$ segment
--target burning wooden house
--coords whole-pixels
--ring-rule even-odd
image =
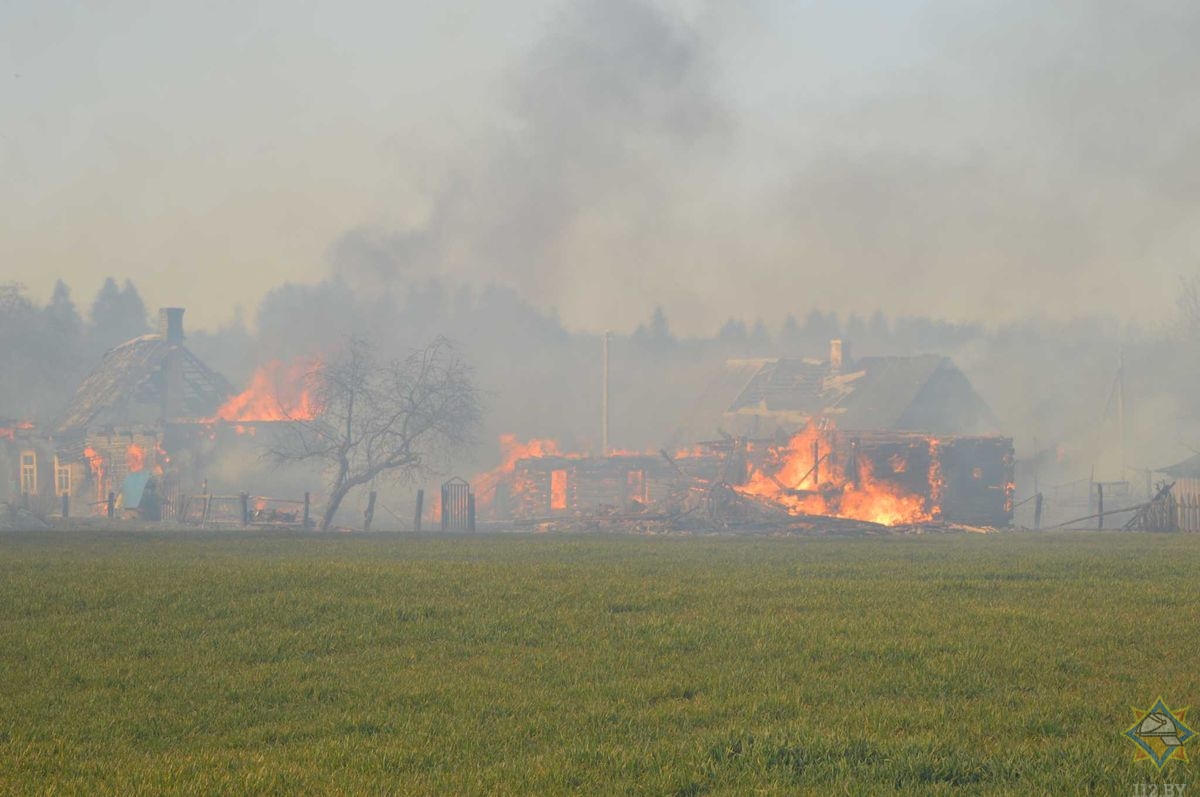
[[[942,521],[970,525],[1004,526],[1012,522],[1013,440],[981,432],[995,432],[995,418],[961,371],[944,357],[875,357],[854,361],[840,341],[833,342],[828,362],[792,359],[761,361],[720,420],[725,438],[675,455],[626,454],[606,457],[566,456],[546,440],[527,456],[506,457],[504,487],[496,490],[496,510],[516,518],[561,517],[605,510],[679,512],[690,494],[722,484],[732,495],[796,516],[852,519],[891,526]]]
[[[817,427],[814,423],[792,437],[784,445],[756,442],[748,443],[746,481],[734,487],[741,493],[778,502],[795,514],[859,519],[890,526],[941,521],[969,525],[1005,526],[1011,522],[1013,490],[1013,448],[1011,439],[999,437],[939,436],[899,432],[847,432]]]
[[[158,332],[128,341],[110,350],[77,390],[54,436],[57,460],[65,465],[64,487],[81,504],[96,507],[106,504],[110,494],[123,498],[123,503],[136,505],[150,483],[148,478],[133,478],[139,489],[124,490],[130,475],[144,473],[155,478],[150,491],[169,494],[177,485],[174,477],[180,470],[175,456],[183,457],[192,424],[214,415],[234,390],[224,378],[210,369],[184,345],[183,308],[160,309]]]
[[[606,457],[539,456],[516,460],[506,487],[497,491],[499,511],[521,519],[562,517],[601,511],[679,513],[692,495],[719,484],[747,499],[771,505],[793,516],[841,518],[893,526],[945,521],[965,525],[1005,526],[1012,522],[1013,446],[1008,438],[952,436],[939,438],[913,433],[857,433],[822,430],[812,425],[784,441],[733,439],[708,443],[681,455],[621,455]]]
[[[0,500],[47,512],[57,511],[63,497],[69,498],[72,514],[105,514],[113,505],[124,514],[136,509],[144,519],[176,511],[181,490],[198,490],[209,482],[210,468],[238,480],[237,491],[261,478],[260,453],[289,421],[314,417],[307,379],[314,362],[268,363],[258,369],[246,390],[237,394],[225,378],[208,367],[184,345],[183,308],[160,309],[158,330],[112,348],[78,387],[62,419],[50,433],[27,423],[0,424]],[[235,488],[218,480],[209,487]]]
[[[726,411],[722,422],[748,437],[775,436],[758,458],[752,449],[764,449],[763,443],[750,444],[748,481],[742,489],[786,504],[795,512],[858,518],[888,525],[936,520],[973,525],[1001,526],[1011,524],[1014,471],[1013,441],[997,435],[998,421],[963,373],[947,358],[935,355],[851,358],[848,346],[837,340],[831,342],[829,360],[782,359],[763,362]]]

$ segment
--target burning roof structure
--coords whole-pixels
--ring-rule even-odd
[[[924,432],[932,434],[983,434],[997,432],[998,422],[965,375],[947,358],[936,355],[850,358],[848,347],[835,339],[828,361],[792,358],[748,362],[735,360],[733,366],[758,365],[757,370],[730,404],[724,415],[725,428],[743,434],[768,434],[778,427],[791,432],[818,418],[829,420],[845,431],[887,430]]]
[[[183,344],[183,308],[165,308],[160,311],[158,332],[128,341],[107,352],[100,363],[80,385],[59,426],[60,433],[102,427],[126,427],[137,424],[169,423],[212,416],[234,389],[225,378],[210,369]]]

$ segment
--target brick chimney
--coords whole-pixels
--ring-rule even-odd
[[[830,371],[834,373],[841,373],[844,363],[844,354],[843,341],[840,339],[832,339],[830,342],[830,353],[829,357]]]
[[[159,315],[158,335],[165,341],[176,345],[169,349],[163,365],[164,377],[162,399],[161,420],[166,423],[171,423],[184,415],[184,404],[183,358],[182,343],[184,339],[183,322],[184,308],[160,308]]]
[[[159,315],[158,334],[162,339],[175,343],[180,343],[184,340],[183,321],[184,308],[171,307],[167,308],[160,308]]]

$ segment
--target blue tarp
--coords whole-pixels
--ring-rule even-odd
[[[128,475],[122,483],[121,492],[122,506],[126,509],[136,509],[140,507],[146,486],[150,479],[150,473],[146,471],[140,471]]]

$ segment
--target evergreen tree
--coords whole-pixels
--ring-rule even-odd
[[[739,319],[729,318],[722,326],[717,335],[717,339],[720,343],[727,344],[734,344],[743,346],[747,343],[748,337],[747,329],[745,323]]]
[[[782,347],[786,350],[785,354],[793,354],[801,349],[803,341],[800,326],[794,314],[789,313],[785,319],[780,332],[779,340]]]
[[[822,348],[827,347],[830,340],[841,336],[841,329],[836,313],[831,312],[827,315],[819,310],[813,309],[806,318],[803,330],[803,334],[808,343]]]
[[[91,306],[89,331],[89,347],[93,356],[123,342],[144,334],[148,331],[146,308],[135,286],[128,278],[120,289],[115,280],[110,276],[104,282]]]
[[[891,340],[892,335],[890,323],[886,315],[880,310],[876,310],[872,316],[868,326],[868,333],[873,347],[877,349],[883,349]]]
[[[637,327],[632,336],[633,342],[649,348],[661,351],[667,349],[675,342],[671,334],[668,321],[661,305],[656,306],[651,318],[646,324],[642,324]]]
[[[861,316],[853,313],[846,319],[844,333],[845,338],[853,344],[855,342],[863,343],[867,335],[867,325]]]
[[[44,310],[45,315],[50,327],[63,342],[73,346],[77,345],[81,338],[83,329],[83,322],[71,297],[69,288],[60,278],[56,283],[49,303]]]
[[[751,347],[756,354],[766,354],[772,347],[772,340],[764,322],[759,318],[755,323],[749,334],[749,343]]]

